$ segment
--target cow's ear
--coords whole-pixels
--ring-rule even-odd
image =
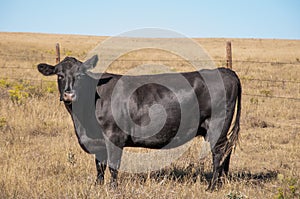
[[[96,55],[95,55],[83,63],[83,67],[87,70],[94,68],[97,64],[98,60],[98,56]]]
[[[54,66],[42,63],[37,66],[39,72],[46,76],[48,76],[56,74],[56,68]]]

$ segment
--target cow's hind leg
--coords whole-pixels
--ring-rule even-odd
[[[218,137],[214,137],[212,136],[210,141],[213,161],[213,176],[209,185],[208,190],[212,191],[215,189],[219,179],[221,177],[223,173],[228,174],[229,167],[229,163],[231,152],[228,148],[228,144],[227,133],[229,130],[232,118],[232,114],[228,114],[231,116],[227,117],[229,116],[226,117],[224,126],[219,136]],[[218,124],[214,125],[218,127],[223,126],[224,125]],[[212,132],[217,132],[218,129],[214,129],[216,130]],[[215,139],[217,139],[216,143]]]
[[[95,160],[97,172],[97,175],[96,184],[102,184],[100,185],[104,184],[104,178],[107,162],[107,152],[105,151],[102,152],[104,153],[100,153],[96,154]]]
[[[218,180],[222,173],[223,169],[223,165],[221,165],[221,162],[223,154],[219,152],[214,149],[212,151],[213,167],[213,175],[208,187],[207,190],[211,191],[215,190],[216,186],[218,182]]]
[[[213,177],[211,181],[208,189],[212,191],[213,190],[215,189],[218,182],[222,176],[224,177],[228,177],[230,160],[231,155],[232,151],[230,151],[226,158],[224,158],[224,154],[222,153],[215,155],[213,155]],[[219,161],[223,159],[223,162]]]
[[[228,155],[225,159],[223,163],[223,166],[222,166],[224,174],[227,176],[228,176],[229,169],[230,159],[232,151],[230,151]]]
[[[213,191],[218,183],[218,181],[223,174],[225,174],[226,178],[228,176],[230,159],[231,155],[231,152],[229,152],[229,153],[225,159],[224,158],[224,154],[221,152],[219,152],[213,151],[213,176],[210,183],[208,188],[207,190]],[[223,162],[222,161],[221,163],[222,159],[224,159]]]

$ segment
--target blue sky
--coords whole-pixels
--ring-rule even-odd
[[[220,0],[192,0],[188,1],[166,0],[153,0],[149,1],[143,0],[109,0],[105,1],[97,0],[86,0],[82,1],[70,0],[53,0],[49,1],[35,0],[0,0],[0,32],[28,32],[51,33],[76,34],[93,35],[114,36],[127,31],[147,27],[153,27],[173,30],[189,37],[214,37],[237,38],[267,38],[290,39],[300,39],[300,0],[228,0],[224,1]]]

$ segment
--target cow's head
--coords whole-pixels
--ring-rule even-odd
[[[66,57],[65,59],[55,66],[50,65],[43,63],[39,64],[38,67],[39,72],[46,76],[54,75],[56,74],[57,76],[58,86],[60,94],[60,100],[65,102],[66,104],[70,104],[76,100],[77,98],[76,88],[78,88],[79,82],[82,76],[86,74],[86,71],[90,69],[95,67],[98,60],[97,54],[85,62],[83,63],[76,59],[72,57]]]

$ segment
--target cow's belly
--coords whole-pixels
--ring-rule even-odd
[[[149,134],[142,133],[136,132],[130,136],[129,142],[127,144],[128,146],[133,147],[140,147],[156,149],[160,149],[162,148],[167,149],[177,147],[184,144],[192,139],[197,136],[198,132],[198,125],[193,124],[195,123],[186,124],[186,126],[180,124],[180,117],[178,118],[173,118],[169,120],[168,121],[168,118],[166,123],[160,131],[156,132],[149,132]]]

